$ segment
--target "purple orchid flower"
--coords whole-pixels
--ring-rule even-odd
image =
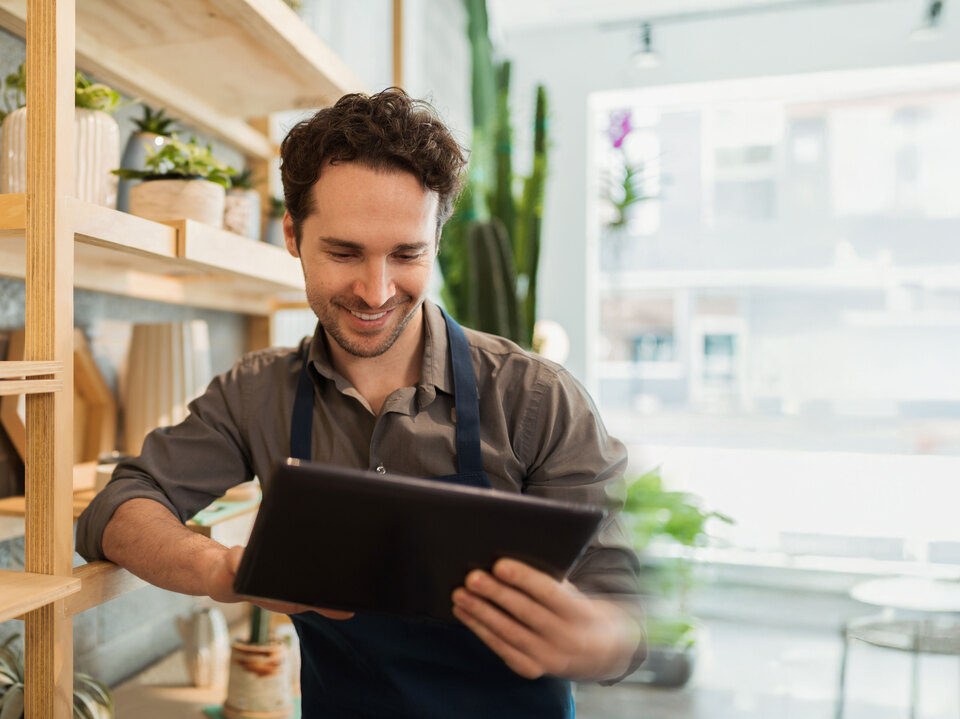
[[[630,123],[631,117],[631,111],[628,109],[622,109],[610,113],[610,123],[607,132],[609,138],[614,148],[620,148],[632,128]]]

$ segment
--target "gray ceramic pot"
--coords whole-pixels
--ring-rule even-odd
[[[168,137],[147,132],[135,132],[129,137],[123,154],[121,158],[120,167],[127,169],[142,170],[146,169],[144,163],[147,154],[148,148],[161,147],[166,143]],[[129,213],[129,198],[130,188],[142,181],[120,178],[117,196],[117,209]]]

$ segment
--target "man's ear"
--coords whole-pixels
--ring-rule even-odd
[[[286,247],[289,253],[294,257],[298,258],[300,257],[294,230],[293,220],[289,212],[285,212],[282,222],[283,231]]]

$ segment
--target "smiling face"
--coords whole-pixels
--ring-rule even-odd
[[[394,348],[394,352],[413,351],[419,346],[422,304],[435,260],[438,201],[436,192],[424,189],[413,174],[402,171],[378,171],[359,164],[347,162],[325,166],[312,190],[312,210],[302,224],[298,248],[289,214],[283,221],[287,249],[302,259],[308,301],[332,342],[354,358],[379,357]]]

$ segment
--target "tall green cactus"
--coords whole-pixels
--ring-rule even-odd
[[[456,319],[466,326],[506,337],[530,348],[536,315],[537,266],[539,261],[542,211],[546,173],[546,92],[542,85],[537,88],[534,149],[531,175],[523,179],[521,196],[514,195],[516,180],[512,167],[512,129],[509,112],[510,63],[506,62],[494,69],[487,29],[485,0],[466,0],[470,18],[469,28],[473,50],[473,82],[474,118],[473,149],[468,184],[458,203],[456,212],[444,228],[439,261],[444,279],[442,295],[446,307]]]

